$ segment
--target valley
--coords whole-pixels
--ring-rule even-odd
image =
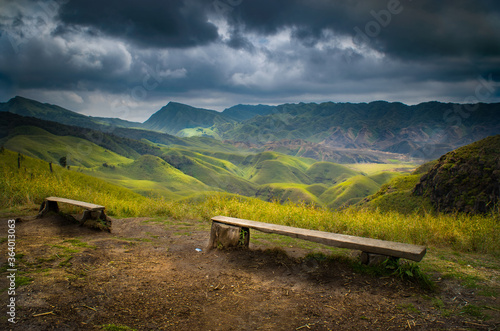
[[[222,192],[260,198],[266,201],[301,202],[335,209],[358,202],[363,198],[376,192],[385,181],[399,173],[389,166],[386,171],[376,171],[369,175],[352,167],[308,157],[293,155],[278,152],[264,146],[257,150],[206,137],[175,137],[168,134],[141,129],[97,127],[100,131],[16,115],[9,112],[0,112],[4,138],[0,138],[0,144],[10,150],[56,164],[64,157],[69,169],[101,178],[146,196],[160,196],[174,200],[206,192]],[[416,167],[416,163],[395,161],[400,165],[397,169],[404,172]],[[370,165],[364,162],[366,170]],[[355,158],[345,158],[352,162]]]
[[[219,112],[171,102],[154,114],[144,123],[129,122],[119,119],[88,117],[57,106],[15,96],[8,102],[0,105],[1,144],[8,149],[57,164],[63,156],[72,170],[96,176],[144,195],[178,199],[202,192],[218,191],[283,202],[305,202],[334,209],[353,204],[374,193],[388,180],[399,173],[408,173],[424,162],[466,143],[500,131],[500,122],[489,119],[498,106],[481,104],[473,121],[457,126],[449,126],[442,118],[453,105],[433,102],[409,107],[400,103],[375,102],[368,104],[286,104],[278,106],[238,105]]]
[[[401,127],[396,138],[384,139],[381,131],[329,128],[325,134],[318,122],[318,134],[306,135],[313,128],[299,122],[299,106],[318,112],[318,105],[289,105],[285,117],[269,106],[233,107],[231,117],[179,104],[166,105],[154,131],[143,124],[111,119],[81,117],[58,107],[17,98],[10,107],[0,105],[0,204],[1,220],[15,219],[19,235],[19,298],[23,305],[19,317],[20,327],[84,328],[88,326],[102,330],[180,329],[207,328],[231,329],[236,322],[241,328],[286,329],[293,328],[336,329],[378,326],[382,328],[456,328],[489,330],[498,326],[499,248],[498,196],[494,184],[499,182],[499,135],[481,139],[426,162],[430,156],[497,130],[497,121],[476,120],[474,125],[455,128],[456,137],[445,133],[431,137],[433,118],[419,132]],[[290,226],[427,246],[428,254],[419,264],[401,261],[394,265],[362,266],[359,254],[268,234],[253,233],[249,251],[205,251],[212,216],[221,215]],[[71,220],[81,211],[66,205],[63,212],[40,220],[33,217],[46,196],[61,196],[106,206],[106,213],[114,222],[110,234],[79,226]],[[221,310],[233,316],[223,322],[212,319]],[[417,149],[432,146],[424,158],[416,158]],[[182,115],[186,109],[197,114],[186,122]],[[170,112],[170,107],[179,107],[171,126]],[[380,148],[394,142],[404,149]],[[288,130],[285,122],[293,123],[301,130]],[[255,299],[262,304],[249,310],[248,306]],[[160,297],[149,285],[162,289]],[[370,123],[357,118],[350,123]],[[0,244],[6,246],[8,241],[0,236]],[[260,319],[248,319],[249,311]],[[82,302],[70,299],[78,294]],[[140,314],[130,312],[140,307]],[[229,138],[238,132],[237,140]]]

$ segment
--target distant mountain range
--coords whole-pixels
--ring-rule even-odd
[[[139,134],[146,134],[145,130],[161,133],[165,133],[179,137],[199,136],[212,138],[254,151],[272,150],[291,155],[311,157],[320,160],[351,163],[356,162],[379,162],[384,159],[434,159],[456,148],[492,135],[500,134],[500,103],[468,105],[434,102],[429,102],[411,106],[403,104],[380,101],[368,103],[311,103],[285,104],[277,106],[255,105],[237,105],[221,112],[197,108],[174,102],[169,103],[154,114],[144,123],[131,122],[119,119],[86,116],[55,105],[46,104],[20,97],[16,97],[0,105],[0,110],[26,116],[82,127],[105,131],[112,127],[114,132],[126,137],[133,133],[136,140]],[[141,130],[124,132],[124,128]]]

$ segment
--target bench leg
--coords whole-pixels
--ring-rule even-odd
[[[84,223],[88,220],[96,220],[96,221],[101,223],[102,226],[95,226],[98,228],[108,230],[106,231],[111,232],[111,221],[105,214],[103,210],[101,211],[96,211],[84,210],[82,217],[80,221],[80,225],[84,225]]]
[[[366,252],[362,252],[361,255],[361,263],[366,265],[373,266],[381,264],[387,260],[388,259],[398,259],[393,257],[389,256],[371,253]]]
[[[59,208],[57,202],[55,201],[50,201],[44,200],[41,205],[39,211],[39,215],[38,213],[37,218],[41,218],[45,216],[47,213],[52,212],[58,213],[59,212]]]
[[[108,232],[111,232],[111,227],[112,223],[110,218],[105,215],[104,210],[102,210],[99,215],[99,219],[103,222],[105,227]]]
[[[249,248],[250,234],[249,228],[240,227],[224,224],[217,222],[212,222],[212,226],[211,231],[209,242],[208,249],[219,248],[219,249],[240,247],[245,248]]]

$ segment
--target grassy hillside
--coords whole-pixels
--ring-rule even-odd
[[[427,173],[422,176],[414,191],[415,194],[429,198],[437,210],[448,212],[460,211],[472,213],[484,213],[496,208],[500,201],[500,135],[495,135],[457,149],[442,156]]]
[[[322,183],[328,185],[334,185],[350,177],[358,175],[359,173],[355,171],[349,169],[341,165],[329,162],[316,162],[307,169],[306,173],[311,179],[313,183]]]
[[[31,126],[19,126],[12,131],[10,137],[0,139],[0,144],[6,148],[20,152],[26,155],[39,158],[48,162],[58,163],[61,157],[66,157],[68,165],[72,166],[93,167],[105,163],[124,163],[131,162],[132,160],[95,144],[87,140],[71,136],[56,136],[40,128]]]
[[[53,163],[58,163],[61,157],[66,157],[69,166],[91,175],[132,190],[145,196],[162,196],[169,199],[176,199],[207,191],[219,191],[249,196],[256,196],[268,200],[303,202],[329,205],[336,208],[348,201],[352,202],[365,196],[371,189],[361,189],[358,185],[346,190],[337,185],[360,173],[330,162],[318,162],[313,159],[296,157],[268,151],[256,154],[238,150],[234,147],[209,138],[194,137],[183,140],[170,136],[154,133],[148,138],[155,139],[165,137],[165,143],[154,143],[147,140],[138,141],[84,129],[66,127],[60,124],[54,123],[59,129],[53,132],[49,122],[15,117],[15,123],[7,127],[7,135],[0,139],[0,144],[9,149]],[[373,181],[379,186],[390,177],[381,175]],[[121,128],[135,133],[141,131]],[[70,136],[71,132],[75,132],[78,136]],[[343,195],[338,201],[336,195]],[[102,146],[110,146],[112,150]],[[26,123],[32,125],[20,125]]]
[[[311,179],[300,170],[293,166],[287,164],[282,161],[278,160],[266,160],[257,164],[253,172],[250,177],[251,181],[258,184],[273,183],[301,183],[312,184]]]
[[[143,216],[150,217],[171,217],[177,219],[199,219],[208,220],[216,214],[300,227],[431,246],[449,247],[461,251],[500,254],[500,225],[498,213],[484,216],[470,216],[463,214],[448,215],[429,213],[417,213],[403,214],[399,212],[352,208],[334,212],[314,205],[269,203],[258,199],[224,194],[206,193],[199,196],[177,201],[166,200],[162,198],[147,198],[129,190],[90,176],[56,166],[51,173],[46,162],[25,156],[21,162],[21,168],[16,167],[18,154],[7,150],[1,150],[0,155],[0,211],[4,213],[8,211],[18,213],[27,206],[30,214],[46,196],[55,195],[94,203],[106,206],[107,213],[111,216],[118,217]]]
[[[498,162],[500,153],[500,136],[496,135],[476,142],[457,149],[444,155],[436,161],[432,161],[422,165],[410,174],[397,176],[387,183],[383,185],[377,193],[365,199],[363,205],[383,211],[397,211],[402,213],[437,211],[452,213],[460,212],[475,213],[490,213],[498,210],[499,193],[498,189],[500,181],[500,163]]]
[[[348,205],[355,204],[365,197],[374,193],[381,187],[372,179],[366,176],[359,175],[349,178],[349,179],[326,190],[319,198],[324,204],[330,208],[335,209]]]
[[[47,162],[27,156],[21,156],[20,163],[20,168],[18,168],[18,153],[3,149],[0,154],[0,210],[12,207],[39,204],[48,196],[58,196],[80,200],[98,204],[105,205],[110,216],[134,216],[146,210],[145,206],[149,204],[150,200],[125,188],[114,185],[106,181],[52,164],[53,172],[51,172]]]
[[[316,194],[313,193],[314,190],[309,190],[310,186],[303,184],[281,183],[274,183],[272,184],[267,184],[259,186],[256,193],[256,197],[265,201],[273,202],[274,201],[281,203],[298,202],[307,204],[322,205],[318,198]]]
[[[89,127],[93,124],[95,124],[90,117],[80,114],[58,106],[39,102],[18,96],[16,96],[7,102],[0,104],[0,111],[10,112],[18,115],[37,118],[51,121],[56,118],[61,123],[69,125],[73,125],[77,124]]]
[[[105,164],[88,173],[106,180],[133,190],[144,195],[161,195],[171,199],[178,198],[182,196],[188,196],[201,191],[210,191],[209,187],[193,177],[187,175],[175,168],[159,157],[149,155],[145,155],[132,162],[123,164],[113,165]]]
[[[411,193],[418,182],[422,174],[420,173],[412,173],[414,174],[409,174],[397,176],[387,183],[383,185],[378,192],[365,199],[364,205],[384,212],[392,211],[404,213],[423,212],[430,212],[434,209],[431,204],[429,199],[415,196]]]
[[[70,126],[54,122],[29,117],[25,117],[6,112],[0,112],[0,139],[9,139],[16,135],[22,135],[25,133],[16,129],[19,127],[34,127],[42,129],[56,136],[70,136],[80,138],[126,157],[134,158],[144,154],[155,154],[159,152],[159,148],[150,144],[139,140],[143,138],[136,136],[137,140],[125,137],[131,133],[143,132],[147,133],[147,131],[136,130],[120,128],[116,128],[110,132],[108,128],[103,128],[98,125],[94,126],[93,129],[84,128],[76,126]],[[165,138],[163,139],[172,143],[172,141],[182,143],[181,139],[170,136],[157,134]],[[117,134],[124,131],[128,134],[121,136]],[[80,149],[89,149],[84,146],[79,146]],[[105,131],[97,131],[100,128]]]
[[[234,164],[226,160],[217,158],[190,150],[178,148],[170,148],[165,150],[161,158],[177,169],[190,176],[209,186],[214,190],[220,190],[250,196],[255,195],[256,185],[243,178],[243,172]]]

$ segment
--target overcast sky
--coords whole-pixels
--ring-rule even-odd
[[[448,102],[500,102],[500,2],[496,0],[337,0],[49,0],[0,0],[0,101],[4,102],[17,95],[55,104],[89,115],[112,117],[143,121],[171,100],[198,107],[219,110],[238,104],[275,104],[305,102],[368,102],[376,100],[399,101],[410,104],[433,100]]]

